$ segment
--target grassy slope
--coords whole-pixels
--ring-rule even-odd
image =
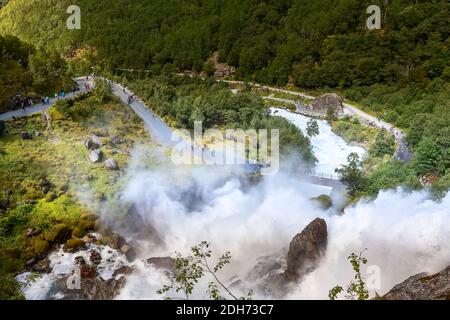
[[[124,151],[131,150],[136,144],[148,142],[148,136],[144,129],[143,124],[127,107],[115,101],[104,104],[97,104],[91,97],[75,104],[74,108],[87,108],[92,114],[87,118],[74,120],[65,119],[54,110],[49,112],[53,117],[51,129],[45,131],[46,123],[40,114],[6,122],[8,133],[0,139],[0,200],[9,201],[8,210],[0,210],[0,293],[0,298],[18,297],[12,276],[21,269],[30,258],[38,258],[45,254],[55,243],[50,240],[56,226],[66,224],[74,237],[82,237],[84,233],[94,227],[94,217],[89,209],[77,200],[77,193],[79,189],[88,190],[95,200],[112,196],[120,185],[119,181],[129,158],[128,154],[113,154],[113,149]],[[108,171],[102,163],[92,164],[87,159],[88,150],[83,146],[83,141],[91,135],[100,132],[108,132],[108,136],[101,138],[105,145],[101,149],[105,157],[112,157],[119,163],[120,171]],[[42,133],[31,140],[21,140],[20,133],[25,131],[32,132],[38,131]],[[123,142],[112,147],[110,141],[112,136],[119,136]]]

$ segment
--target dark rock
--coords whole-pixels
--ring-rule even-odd
[[[0,136],[1,136],[5,133],[6,129],[6,128],[5,124],[3,120],[0,120]]]
[[[5,210],[7,210],[9,206],[9,200],[7,199],[1,199],[0,202],[0,209]]]
[[[43,273],[49,273],[53,270],[52,269],[50,266],[50,260],[47,258],[45,258],[37,263],[33,266],[33,270],[36,272]]]
[[[381,299],[392,300],[450,300],[450,265],[445,268],[445,269],[438,273],[430,275],[426,273],[422,273],[412,276],[396,286],[385,295],[381,297]]]
[[[84,141],[84,145],[87,149],[92,150],[94,150],[99,148],[103,145],[102,144],[99,137],[97,135],[93,135],[92,137]]]
[[[305,227],[303,231],[295,236],[291,242],[289,247],[287,264],[286,275],[288,279],[296,281],[300,279],[305,275],[315,269],[327,246],[327,228],[326,223],[323,219],[317,218]]]
[[[70,276],[63,277],[54,282],[47,296],[47,299],[55,299],[56,294],[58,296],[62,295],[62,300],[112,300],[119,294],[121,289],[124,287],[126,280],[123,276],[118,279],[113,278],[105,280],[97,276],[89,276],[87,277],[82,274],[79,283],[79,287],[72,284],[68,287],[68,283],[72,280]]]
[[[97,270],[96,266],[86,264],[82,264],[81,266],[80,264],[80,274],[82,278],[95,278],[97,275]]]
[[[102,142],[101,142],[99,137],[97,135],[93,135],[91,138],[91,141],[96,145],[100,147],[102,146]]]
[[[36,261],[35,258],[32,258],[30,259],[25,262],[25,266],[28,267],[30,267],[35,264]]]
[[[328,93],[320,96],[316,98],[313,102],[311,106],[314,109],[320,110],[324,111],[330,108],[332,108],[336,113],[340,113],[343,112],[343,99],[338,95],[334,93]]]
[[[119,275],[126,275],[131,274],[134,270],[134,268],[129,266],[121,266],[116,270],[114,271],[113,276],[114,278],[118,276]]]
[[[147,264],[151,265],[155,268],[161,270],[167,270],[171,272],[175,272],[175,261],[173,258],[169,257],[153,257],[146,260]]]
[[[32,134],[31,134],[27,132],[21,132],[21,134],[20,135],[22,140],[31,140],[32,138]]]
[[[99,240],[100,243],[104,245],[107,245],[114,249],[119,249],[126,244],[126,242],[124,238],[117,234],[111,234],[110,236],[104,237]],[[102,234],[104,233],[102,229],[100,230]],[[107,232],[108,234],[108,230],[104,230],[106,234]]]
[[[85,243],[81,239],[73,238],[68,240],[67,240],[64,246],[64,251],[69,252],[75,252],[82,249],[85,249],[86,247]]]
[[[96,241],[97,239],[91,234],[87,234],[81,239],[86,243],[92,243]]]
[[[96,265],[99,265],[101,262],[102,258],[100,253],[96,250],[91,250],[89,251],[90,255],[90,262]]]
[[[111,139],[111,143],[115,145],[122,143],[122,142],[121,138],[117,136],[113,136]]]
[[[131,262],[135,260],[137,255],[135,251],[132,247],[127,244],[125,244],[120,247],[120,251],[124,253],[128,260]]]
[[[283,297],[287,291],[287,285],[290,283],[285,274],[285,260],[279,257],[264,256],[257,259],[257,263],[253,269],[249,273],[247,277],[247,281],[254,282],[258,283],[258,287],[259,291],[263,292],[266,296],[279,299],[283,298]]]
[[[84,146],[89,150],[95,149],[99,146],[97,146],[93,143],[91,139],[88,139],[84,141]]]
[[[52,186],[50,182],[45,178],[39,181],[39,187],[43,194],[47,194],[51,188]]]
[[[247,278],[248,280],[252,282],[257,281],[265,277],[269,274],[273,272],[277,272],[279,270],[283,268],[282,264],[279,259],[277,259],[273,257],[267,256],[262,256],[264,257],[259,257],[255,266],[250,272]]]
[[[94,150],[90,152],[88,158],[89,156],[89,160],[93,163],[95,163],[99,161],[101,156],[101,151],[99,150]]]
[[[105,162],[105,167],[109,170],[116,170],[118,169],[118,165],[116,161],[113,159],[107,159]]]
[[[76,258],[74,259],[76,264],[79,265],[86,265],[86,261],[85,261],[84,257],[80,256],[76,256],[78,257],[74,257]]]

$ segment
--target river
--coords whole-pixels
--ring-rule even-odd
[[[339,136],[332,132],[331,127],[326,120],[317,120],[319,128],[319,135],[315,136],[310,139],[313,148],[313,152],[317,160],[315,168],[315,174],[330,177],[335,174],[335,169],[347,163],[347,158],[350,153],[357,153],[362,158],[366,152],[363,148],[356,146],[352,146],[347,143]],[[307,122],[311,119],[310,118],[296,113],[290,112],[284,109],[276,108],[271,108],[271,114],[275,116],[280,116],[286,119],[295,125],[306,135]]]
[[[260,183],[250,188],[242,184],[239,178],[229,174],[218,167],[210,167],[186,171],[166,164],[160,168],[138,168],[128,170],[122,198],[128,203],[132,203],[143,222],[151,224],[158,232],[164,245],[155,249],[150,242],[139,240],[142,245],[137,260],[130,264],[119,251],[100,245],[90,245],[90,249],[98,251],[102,256],[102,262],[98,268],[99,276],[109,280],[113,270],[123,265],[133,265],[136,271],[126,277],[126,284],[117,299],[161,299],[156,291],[169,281],[163,273],[146,264],[147,258],[173,255],[174,251],[188,253],[191,246],[205,240],[212,242],[214,252],[222,253],[231,250],[232,262],[221,275],[228,284],[240,278],[247,288],[257,289],[258,284],[247,280],[254,271],[255,261],[264,257],[280,257],[283,265],[287,248],[293,236],[299,232],[316,217],[325,218],[329,234],[327,252],[318,269],[305,278],[304,283],[293,286],[287,297],[293,299],[327,299],[328,290],[338,284],[344,285],[353,278],[353,272],[347,260],[348,254],[368,248],[366,255],[372,265],[378,267],[381,273],[380,286],[371,289],[372,295],[375,291],[382,294],[407,277],[419,272],[427,271],[436,272],[448,263],[450,248],[450,195],[441,204],[429,200],[426,192],[407,193],[399,189],[382,192],[378,198],[369,202],[364,200],[346,209],[344,214],[337,215],[332,209],[323,211],[312,201],[306,191],[311,188],[298,180],[291,172],[280,171],[277,175],[264,177]],[[331,127],[324,121],[318,120],[320,134],[310,140],[317,160],[316,172],[331,175],[337,167],[346,163],[347,157],[352,151],[364,156],[364,149],[348,145],[345,141],[331,131]],[[86,251],[68,255],[59,248],[49,256],[52,269],[50,274],[30,278],[30,273],[21,274],[16,278],[25,285],[23,291],[28,299],[61,298],[61,295],[47,296],[52,282],[77,270],[73,260],[77,255],[86,256]],[[272,114],[284,117],[305,132],[308,118],[282,109],[272,109]],[[194,296],[197,300],[206,298],[207,283],[202,283]],[[255,298],[271,298],[263,293],[256,292]],[[194,200],[198,205],[192,206]]]

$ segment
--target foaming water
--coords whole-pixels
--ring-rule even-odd
[[[351,252],[357,253],[366,248],[369,265],[379,266],[381,286],[372,290],[381,294],[413,274],[425,271],[437,271],[450,263],[450,195],[440,203],[429,200],[426,192],[405,192],[400,189],[382,192],[373,202],[362,200],[354,206],[346,209],[345,214],[336,214],[333,208],[327,211],[321,210],[305,192],[305,186],[288,172],[281,172],[275,176],[267,176],[259,183],[249,188],[245,188],[239,178],[228,172],[224,173],[216,168],[204,168],[180,173],[178,167],[162,172],[157,169],[140,172],[130,172],[130,177],[123,196],[123,200],[135,204],[139,215],[148,223],[154,226],[163,239],[164,247],[142,252],[147,257],[158,255],[169,255],[175,251],[188,253],[191,246],[205,240],[210,241],[216,254],[231,250],[233,263],[221,274],[225,280],[244,279],[255,265],[259,257],[284,255],[291,239],[316,217],[323,217],[328,225],[329,233],[328,250],[318,269],[307,277],[303,283],[295,285],[287,298],[313,298],[326,299],[329,289],[338,284],[347,284],[352,278],[352,269],[346,258]],[[142,284],[137,280],[128,282],[120,297],[136,297],[137,292],[147,291]],[[148,288],[155,287],[153,281],[159,277],[142,269],[142,276],[153,284]],[[188,204],[194,199],[203,204],[194,209]],[[205,298],[204,290],[199,290],[197,298]],[[257,291],[257,298],[270,298]]]
[[[331,127],[325,120],[317,120],[319,128],[319,135],[311,138],[311,143],[313,147],[313,151],[318,161],[316,165],[315,169],[318,174],[330,175],[335,174],[334,170],[342,165],[347,163],[347,158],[349,154],[353,152],[358,154],[362,158],[366,151],[361,147],[349,145],[339,136],[332,132]],[[295,125],[306,135],[307,122],[311,119],[299,114],[293,113],[283,109],[273,108],[271,110],[273,116],[280,116],[286,119]]]
[[[347,258],[351,252],[357,253],[366,248],[365,256],[369,259],[369,266],[374,265],[380,272],[380,287],[371,289],[371,293],[384,293],[398,283],[418,272],[436,272],[450,263],[450,193],[440,203],[430,200],[427,192],[406,192],[400,189],[384,191],[373,201],[362,200],[342,213],[333,207],[324,211],[312,199],[311,186],[302,182],[284,165],[277,175],[263,177],[257,182],[249,183],[242,173],[231,168],[210,166],[202,167],[175,166],[164,160],[163,155],[140,151],[134,152],[126,173],[124,189],[120,196],[120,201],[133,207],[143,225],[150,225],[157,233],[161,241],[156,244],[151,236],[139,238],[138,258],[133,264],[135,271],[126,277],[127,281],[117,299],[158,299],[163,298],[155,292],[169,282],[166,274],[145,263],[149,257],[173,256],[175,251],[187,254],[192,246],[204,240],[211,242],[214,253],[213,258],[227,251],[231,251],[232,261],[220,274],[221,279],[228,285],[238,280],[243,280],[243,287],[256,290],[255,298],[272,298],[257,290],[259,280],[252,269],[264,257],[276,257],[283,265],[290,240],[317,216],[326,220],[329,235],[327,251],[317,269],[306,277],[303,282],[291,286],[286,298],[293,299],[327,299],[328,290],[338,284],[344,285],[353,279],[353,272]],[[331,172],[339,165],[346,162],[346,155],[351,152],[365,152],[360,148],[347,146],[323,122],[319,122],[321,136],[312,139],[316,155],[319,160],[318,169]],[[76,254],[65,254],[59,250],[50,256],[53,272],[25,285],[25,292],[28,299],[46,299],[52,281],[71,272]],[[110,277],[112,272],[125,258],[118,253],[113,257],[105,257],[105,264],[100,272],[104,278]],[[200,283],[192,298],[205,299],[208,280]],[[299,126],[306,126],[307,119],[289,113]],[[114,212],[105,209],[102,216],[114,219]],[[148,159],[159,159],[160,165],[146,165]],[[134,234],[122,234],[130,243]],[[29,273],[18,277],[24,284]],[[170,292],[171,297],[178,297],[178,293]]]

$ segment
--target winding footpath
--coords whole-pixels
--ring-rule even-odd
[[[137,95],[135,101],[128,106],[143,120],[147,128],[155,140],[162,145],[169,146],[173,146],[179,142],[182,138],[149,108],[145,104]],[[411,159],[412,155],[407,146],[404,132],[393,125],[368,114],[354,106],[343,102],[344,114],[358,117],[365,120],[366,124],[373,124],[379,128],[383,128],[391,132],[395,137],[397,141],[397,148],[395,156],[402,161],[407,162]],[[15,117],[21,117],[45,111],[57,102],[58,98],[52,98],[48,105],[39,104],[29,107],[0,114],[0,120],[9,120]],[[288,94],[300,97],[304,99],[315,99],[316,97],[302,93],[253,83],[247,83],[252,86],[270,91]],[[121,99],[123,103],[127,104],[128,96],[134,93],[115,82],[110,82],[113,93]],[[93,87],[93,77],[80,77],[75,79],[80,89],[79,91],[66,94],[65,98],[70,98],[86,92],[85,86],[87,82]],[[298,105],[297,101],[293,100],[269,97],[264,98]],[[238,84],[242,85],[246,82],[231,80],[219,80],[230,84]]]
[[[43,103],[38,104],[22,109],[15,110],[0,114],[0,120],[6,121],[16,117],[20,117],[30,115],[41,112],[45,111],[57,102],[61,98],[51,98],[49,104],[41,104]],[[91,83],[91,81],[86,79],[86,77],[80,78],[75,79],[78,85],[80,90],[75,92],[70,92],[65,95],[65,99],[69,99],[73,97],[87,92],[85,85],[87,83]]]
[[[145,105],[138,97],[133,103],[129,104],[129,106],[144,122],[147,128],[158,142],[164,145],[171,146],[178,142],[172,138],[172,134],[176,134],[169,126],[147,107]],[[42,104],[33,105],[24,109],[15,110],[1,114],[0,115],[0,120],[6,121],[17,117],[21,117],[43,112],[44,112],[56,103],[60,99],[52,98],[49,104],[44,105]],[[87,92],[85,85],[89,84],[92,88],[94,85],[92,77],[80,77],[74,79],[77,83],[79,87],[79,91],[69,93],[65,95],[65,99],[69,99],[73,97]],[[119,97],[124,104],[127,104],[128,96],[133,93],[120,85],[111,81],[112,93]]]

